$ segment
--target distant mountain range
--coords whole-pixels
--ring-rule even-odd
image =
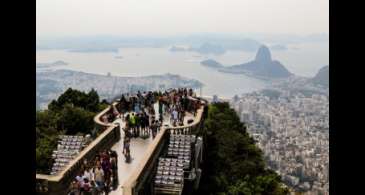
[[[128,36],[102,36],[104,35],[94,36],[66,37],[50,38],[52,37],[37,37],[36,44],[36,50],[47,49],[68,49],[78,50],[84,52],[90,52],[96,48],[113,48],[108,52],[112,52],[113,49],[121,48],[142,47],[168,47],[177,44],[191,45],[193,47],[198,47],[205,43],[219,44],[221,46],[226,50],[239,50],[251,52],[257,51],[262,43],[268,43],[285,45],[309,42],[324,43],[328,41],[328,34],[316,34],[305,36],[300,36],[292,34],[273,34],[251,33],[228,34],[216,33],[200,33],[196,34],[189,34],[177,36]]]
[[[65,66],[69,64],[61,60],[59,60],[51,63],[36,63],[36,67],[39,68],[46,68],[58,66]]]
[[[253,52],[258,50],[258,49],[262,44],[259,42],[255,40],[251,39],[242,39],[236,40],[232,39],[234,40],[226,40],[218,42],[221,46],[227,50],[236,50],[248,52]]]
[[[318,71],[318,73],[311,79],[311,83],[312,82],[315,84],[321,85],[327,87],[329,86],[329,67],[328,65],[323,67]]]
[[[221,45],[207,42],[208,43],[204,43],[197,47],[192,47],[190,46],[189,48],[178,46],[173,46],[168,50],[171,52],[181,52],[190,51],[197,52],[201,54],[213,54],[217,55],[224,54],[226,51]]]
[[[268,89],[277,89],[287,91],[291,93],[300,93],[306,97],[312,97],[313,94],[329,95],[329,65],[322,67],[314,77],[308,77],[296,76],[288,77],[287,79],[273,80],[271,81],[269,86]]]
[[[69,87],[83,91],[88,91],[93,88],[97,90],[101,98],[105,99],[109,99],[121,94],[133,91],[162,90],[172,88],[184,87],[197,89],[204,84],[197,80],[184,77],[178,75],[170,74],[156,75],[137,77],[125,77],[106,75],[101,75],[69,70],[54,70],[56,71],[36,72],[36,102],[37,108],[45,108],[48,103],[53,99],[55,99]]]
[[[231,66],[227,67],[223,67],[220,63],[213,60],[209,60],[201,62],[202,65],[213,67],[218,69],[218,71],[222,72],[238,74],[245,74],[258,77],[267,79],[268,78],[286,78],[294,75],[288,71],[279,61],[273,60],[271,59],[271,55],[270,50],[266,46],[262,45],[259,49],[254,60],[250,62]]]
[[[203,43],[200,47],[196,48],[192,48],[192,51],[195,51],[202,54],[213,54],[217,55],[224,54],[226,51],[221,45],[217,44],[207,43]]]
[[[118,48],[81,48],[79,49],[71,49],[67,51],[72,52],[88,53],[101,52],[109,52],[116,53],[118,52]]]

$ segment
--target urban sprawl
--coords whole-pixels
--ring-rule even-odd
[[[297,91],[294,92],[286,89],[276,89],[279,95],[275,97],[270,97],[259,92],[255,92],[250,94],[245,94],[240,97],[236,96],[231,100],[231,105],[237,112],[241,120],[247,124],[249,133],[253,136],[264,153],[268,166],[276,171],[280,174],[287,185],[297,192],[307,192],[304,194],[328,194],[329,188],[329,178],[328,174],[329,166],[329,102],[328,95],[321,93],[312,94],[310,98]]]

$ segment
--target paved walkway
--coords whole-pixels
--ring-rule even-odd
[[[122,190],[121,185],[127,181],[133,171],[139,163],[142,158],[145,154],[145,152],[148,147],[152,142],[152,134],[148,139],[136,138],[131,139],[130,151],[132,159],[131,163],[126,163],[125,158],[122,152],[123,148],[124,132],[122,129],[126,124],[121,119],[117,119],[112,123],[119,123],[120,125],[121,137],[120,141],[115,144],[111,149],[116,151],[118,155],[118,172],[119,184],[116,190],[109,193],[111,195],[121,195],[123,194]],[[184,125],[187,125],[187,120],[195,118],[191,113],[186,113],[184,120]],[[171,118],[165,114],[164,118],[163,125],[167,125],[171,126],[169,122]],[[154,107],[156,115],[156,118],[159,118],[158,109],[158,104],[155,102]]]
[[[125,162],[125,158],[122,152],[123,147],[124,133],[122,129],[121,131],[121,135],[122,137],[120,141],[115,144],[111,149],[116,151],[118,155],[118,172],[119,184],[117,190],[111,192],[110,194],[113,195],[120,195],[122,194],[122,190],[121,186],[128,178],[133,171],[133,170],[139,163],[139,162],[143,156],[145,151],[149,145],[152,141],[152,136],[149,136],[151,137],[147,139],[137,138],[132,138],[131,141],[130,149],[132,160],[129,164]]]

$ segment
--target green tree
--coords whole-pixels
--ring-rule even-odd
[[[37,127],[36,130],[36,158],[37,172],[44,173],[48,173],[51,165],[52,161],[51,157],[53,149],[57,146],[57,138],[58,134],[57,134],[55,129],[51,127],[42,129]]]
[[[98,93],[93,89],[87,93],[69,88],[64,93],[60,95],[58,99],[51,102],[48,107],[48,110],[40,111],[36,111],[36,157],[37,173],[48,173],[52,164],[52,157],[51,159],[52,152],[57,146],[58,135],[63,134],[75,135],[76,134],[90,134],[94,127],[94,123],[93,119],[96,114],[107,106],[107,104],[100,103]]]
[[[94,126],[94,123],[93,118],[95,115],[95,113],[83,109],[79,107],[75,107],[71,104],[66,104],[60,112],[60,117],[58,121],[58,127],[59,127],[63,130],[65,130],[67,135],[68,134],[73,135],[79,132],[82,133],[86,133],[84,134],[90,133]]]
[[[48,108],[55,111],[60,110],[62,109],[64,105],[68,104],[72,104],[73,106],[83,108],[89,111],[94,112],[98,112],[99,110],[99,96],[97,92],[93,89],[87,93],[72,89],[73,88],[68,88],[64,93],[59,96],[57,100],[53,100],[49,105]]]
[[[99,108],[99,96],[97,92],[93,89],[87,94],[86,108],[85,106],[86,110],[88,110],[93,112],[97,112],[100,111]]]

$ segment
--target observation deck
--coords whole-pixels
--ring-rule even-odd
[[[123,148],[125,122],[119,118],[113,118],[112,120],[106,121],[104,116],[112,114],[114,110],[120,106],[120,102],[114,102],[94,117],[95,124],[95,128],[102,133],[85,148],[80,153],[75,159],[71,161],[63,171],[56,175],[52,175],[36,174],[36,180],[46,186],[48,191],[40,194],[66,194],[70,183],[75,177],[80,168],[83,161],[93,159],[97,152],[104,149],[111,149],[117,152],[118,156],[118,177],[119,183],[116,190],[109,192],[109,194],[114,195],[154,194],[153,178],[157,168],[158,160],[165,152],[171,134],[196,134],[202,127],[204,119],[204,112],[206,111],[207,101],[201,98],[188,96],[189,101],[195,102],[199,105],[195,111],[195,115],[187,111],[184,118],[183,124],[179,126],[172,126],[170,123],[170,116],[165,116],[162,124],[155,138],[150,137],[146,139],[138,138],[131,139],[130,146],[130,151],[132,159],[130,163],[125,163],[125,158],[122,152]],[[202,160],[202,144],[196,147],[192,160],[192,166],[195,172],[199,170],[199,165]],[[158,101],[156,101],[153,106],[155,110],[156,118],[158,118]],[[199,182],[199,176],[192,182],[192,186],[197,187]]]

